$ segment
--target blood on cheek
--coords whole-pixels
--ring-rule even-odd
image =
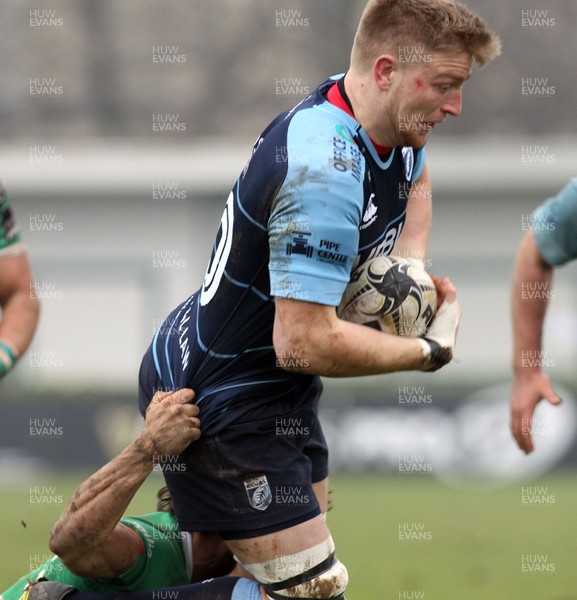
[[[424,83],[420,78],[416,78],[415,81],[415,88],[418,90],[422,90],[425,88],[425,84]]]

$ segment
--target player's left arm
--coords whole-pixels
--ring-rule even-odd
[[[78,487],[52,531],[49,542],[50,550],[58,555],[65,566],[77,575],[87,577],[112,578],[119,576],[135,565],[142,550],[142,541],[136,532],[119,521],[134,495],[152,470],[155,457],[180,454],[192,442],[200,436],[197,406],[189,403],[194,396],[193,390],[183,389],[175,392],[157,392],[147,410],[145,425],[142,432],[125,450]]]
[[[0,378],[6,375],[16,360],[28,347],[34,334],[38,321],[40,309],[39,301],[31,291],[32,275],[26,252],[23,251],[15,255],[0,256],[0,306],[2,310],[0,325]]]
[[[426,259],[430,231],[432,222],[432,211],[431,184],[427,165],[425,162],[422,172],[414,183],[408,197],[405,222],[401,233],[392,252],[393,255],[422,260]]]

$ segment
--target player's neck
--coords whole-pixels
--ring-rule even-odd
[[[352,108],[355,118],[365,130],[381,154],[383,149],[387,152],[394,146],[379,133],[375,116],[378,112],[373,109],[370,86],[366,79],[349,71],[343,79],[342,88],[345,92],[348,101]]]

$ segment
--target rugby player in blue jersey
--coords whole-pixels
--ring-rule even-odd
[[[534,448],[531,433],[531,421],[537,405],[543,398],[555,406],[562,401],[553,388],[548,376],[541,369],[542,332],[553,278],[553,268],[577,258],[577,178],[573,178],[555,197],[549,199],[534,211],[528,224],[529,229],[523,238],[515,262],[512,287],[513,359],[514,381],[511,398],[512,432],[520,448],[529,454]],[[523,293],[523,289],[537,291],[532,294]],[[523,361],[524,356],[535,357],[529,361]]]
[[[165,474],[181,530],[218,532],[241,564],[264,586],[269,598],[342,598],[348,579],[346,569],[335,556],[335,547],[324,517],[327,501],[327,447],[317,415],[322,376],[357,376],[404,370],[437,370],[451,359],[460,312],[454,287],[447,278],[437,284],[443,301],[425,338],[400,338],[338,319],[335,312],[353,268],[374,256],[394,254],[425,259],[432,213],[424,146],[430,131],[448,117],[461,114],[463,84],[469,79],[473,63],[482,66],[499,54],[500,44],[481,19],[457,2],[442,0],[371,0],[365,9],[354,42],[348,73],[327,80],[297,106],[277,117],[256,140],[251,157],[229,195],[202,287],[180,305],[165,319],[144,358],[140,373],[140,405],[143,413],[155,391],[192,387],[202,414],[203,437],[180,456],[182,472]]]

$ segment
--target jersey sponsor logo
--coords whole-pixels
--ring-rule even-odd
[[[371,192],[368,202],[367,207],[364,214],[362,218],[362,223],[360,227],[361,230],[366,228],[370,226],[377,218],[378,207],[374,203],[375,194]]]
[[[329,262],[333,263],[346,264],[349,258],[347,254],[340,253],[341,244],[330,240],[321,240],[319,249],[317,252],[318,259],[322,262]]]
[[[402,148],[402,156],[404,161],[405,169],[405,173],[407,181],[411,181],[412,176],[415,162],[413,149],[409,147],[404,147],[406,148]]]
[[[267,479],[265,475],[260,476],[243,481],[250,505],[257,510],[261,511],[265,511],[272,502],[272,493]]]
[[[335,130],[339,136],[343,138],[350,143],[356,146],[356,142],[348,135],[348,131],[344,125],[338,124],[339,125],[335,125]]]
[[[299,254],[311,258],[315,255],[317,260],[324,262],[346,264],[348,260],[348,255],[340,253],[341,244],[330,240],[320,240],[319,248],[315,252],[315,248],[309,244],[309,237],[311,233],[303,232],[293,236],[293,242],[286,245],[286,253],[289,257],[294,254]]]
[[[312,257],[313,253],[313,247],[308,245],[308,238],[305,236],[310,236],[312,233],[302,232],[293,237],[293,242],[286,245],[286,255],[290,256],[294,254],[300,254],[305,256],[308,258]]]
[[[332,163],[334,169],[342,173],[350,172],[351,176],[358,182],[360,182],[362,173],[361,162],[361,153],[355,144],[347,144],[348,138],[337,136],[333,136],[333,156]]]
[[[373,248],[370,253],[368,258],[370,259],[379,256],[386,256],[390,254],[394,247],[402,231],[403,223],[402,223],[397,227],[392,227],[386,231],[385,237],[381,243]]]

